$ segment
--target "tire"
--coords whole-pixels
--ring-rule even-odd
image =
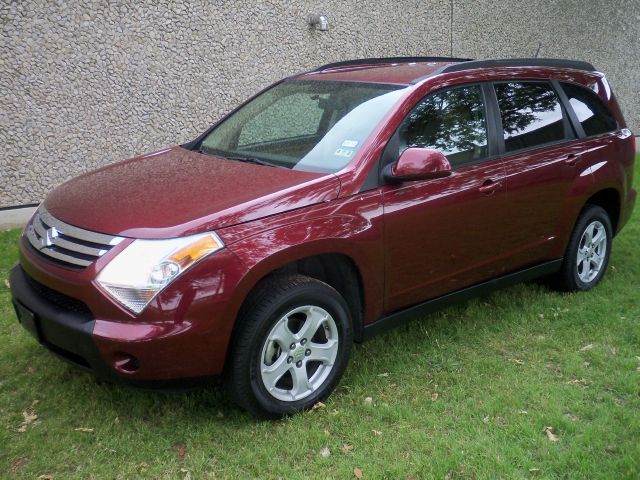
[[[347,303],[337,291],[325,283],[305,276],[296,275],[278,275],[267,278],[254,290],[241,310],[225,372],[226,387],[232,399],[243,408],[259,416],[269,418],[280,418],[311,407],[328,396],[338,383],[347,365],[353,340],[352,324]]]
[[[603,208],[593,205],[587,205],[580,214],[570,238],[565,254],[563,264],[557,278],[557,286],[563,291],[585,291],[591,289],[600,282],[607,268],[610,256],[613,235],[611,222],[608,214]]]

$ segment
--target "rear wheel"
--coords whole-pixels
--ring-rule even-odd
[[[603,208],[593,205],[587,205],[581,214],[572,233],[565,255],[563,265],[558,277],[559,288],[568,291],[582,291],[591,289],[600,281],[606,270],[609,260],[613,233],[610,219],[607,213]]]
[[[330,394],[339,380],[348,362],[352,340],[351,320],[346,302],[336,290],[323,282],[300,275],[275,276],[264,281],[254,292],[241,313],[227,369],[226,382],[232,398],[241,406],[258,415],[276,418],[309,408]]]

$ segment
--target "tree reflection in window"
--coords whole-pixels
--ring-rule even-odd
[[[557,97],[550,84],[546,82],[510,82],[508,83],[495,83],[495,89],[501,115],[506,152],[508,152],[550,143],[564,139],[565,135],[562,110]]]
[[[480,87],[476,85],[456,88],[430,95],[420,102],[405,119],[399,130],[400,142],[400,152],[409,147],[415,146],[436,149],[445,154],[452,165],[465,163],[483,158],[487,155],[487,136],[485,111]]]

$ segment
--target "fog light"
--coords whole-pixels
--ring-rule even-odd
[[[115,355],[115,359],[114,364],[115,369],[123,373],[128,373],[126,374],[135,373],[140,367],[140,363],[138,359],[134,356],[130,354],[121,352]]]

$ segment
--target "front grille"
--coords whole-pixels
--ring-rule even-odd
[[[38,296],[42,300],[57,308],[66,312],[72,312],[84,317],[88,321],[92,319],[92,314],[89,308],[82,302],[50,288],[38,282],[25,273],[25,278],[28,284],[31,288]]]
[[[55,218],[44,208],[40,207],[27,227],[26,234],[28,240],[31,245],[39,254],[60,265],[77,269],[87,267],[113,247],[122,241],[123,237],[112,236],[78,228]]]

